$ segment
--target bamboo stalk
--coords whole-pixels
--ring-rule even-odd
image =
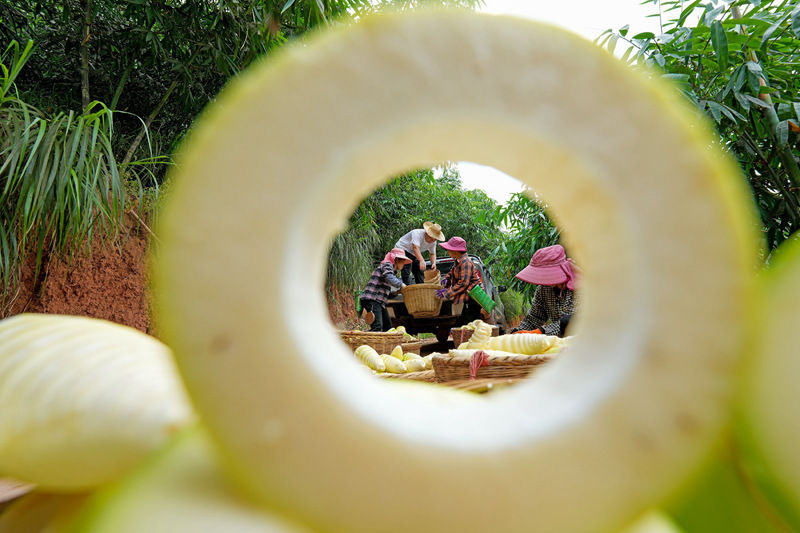
[[[82,40],[80,49],[81,63],[81,89],[82,107],[84,110],[88,109],[90,102],[89,72],[88,51],[89,46],[92,6],[92,0],[85,0],[86,6]]]

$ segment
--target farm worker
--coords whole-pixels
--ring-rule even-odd
[[[379,332],[389,330],[391,325],[386,303],[391,287],[398,289],[404,288],[406,285],[396,276],[395,272],[411,262],[401,249],[395,248],[388,253],[372,273],[365,288],[362,292],[360,298],[362,306],[366,313],[368,322],[372,319],[370,331]]]
[[[571,259],[567,258],[564,248],[560,244],[539,249],[534,253],[528,266],[514,276],[528,283],[537,285],[531,307],[526,316],[512,332],[529,331],[551,335],[563,336],[567,325],[575,309],[576,267]]]
[[[480,283],[481,279],[477,269],[468,256],[466,242],[462,237],[453,237],[448,241],[440,244],[456,262],[441,283],[445,288],[437,290],[437,296],[441,299],[453,299],[453,314],[461,316],[459,323],[464,324],[481,317],[482,307],[469,297],[468,291]]]
[[[411,262],[402,269],[402,279],[405,284],[424,283],[424,273],[426,269],[426,263],[422,255],[422,251],[428,251],[432,270],[436,270],[436,247],[437,241],[444,241],[445,237],[439,224],[428,221],[423,224],[423,229],[414,229],[402,236],[395,244],[395,248],[400,248],[411,258]],[[412,272],[414,280],[410,279]]]

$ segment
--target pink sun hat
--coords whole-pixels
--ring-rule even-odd
[[[447,241],[439,244],[441,247],[447,250],[459,252],[467,252],[466,243],[464,239],[456,236],[457,237],[452,237]]]
[[[395,260],[402,260],[405,264],[413,262],[406,256],[404,251],[400,248],[394,248],[386,254],[382,262],[388,262],[393,264]]]
[[[533,255],[528,266],[514,276],[527,283],[551,286],[566,282],[569,289],[574,291],[576,276],[571,260],[567,258],[564,248],[560,245],[554,245],[537,250]]]

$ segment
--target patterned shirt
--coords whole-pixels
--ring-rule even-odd
[[[468,297],[468,291],[481,282],[477,269],[465,252],[458,258],[450,271],[445,277],[448,281],[448,287],[443,296],[447,299],[452,298],[455,304],[465,301]]]
[[[391,285],[398,288],[402,286],[402,281],[395,276],[393,265],[388,262],[381,262],[372,273],[370,278],[365,288],[361,294],[361,299],[370,300],[385,304],[387,300]]]
[[[551,286],[538,285],[535,290],[531,308],[525,317],[513,331],[541,329],[543,334],[561,336],[560,320],[562,316],[572,314],[576,306],[574,291],[569,289],[561,289]]]

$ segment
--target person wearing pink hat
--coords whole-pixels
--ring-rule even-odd
[[[514,276],[525,282],[537,285],[534,293],[532,305],[526,316],[512,332],[523,331],[531,331],[551,335],[563,336],[565,328],[575,309],[575,291],[577,278],[576,269],[571,259],[567,258],[564,248],[560,244],[538,249],[533,255],[528,266]]]
[[[440,244],[456,262],[441,282],[444,288],[437,291],[437,296],[441,299],[453,299],[453,313],[461,316],[461,322],[465,323],[480,317],[481,306],[471,299],[468,293],[472,288],[480,283],[481,279],[476,267],[468,257],[465,239],[458,237],[453,237],[446,242]]]
[[[366,321],[371,324],[370,331],[386,331],[392,327],[386,304],[389,294],[394,286],[396,291],[406,286],[396,275],[395,271],[401,270],[404,266],[412,261],[405,255],[404,251],[398,248],[393,248],[384,258],[372,273],[368,282],[360,297],[362,307],[366,312]]]

